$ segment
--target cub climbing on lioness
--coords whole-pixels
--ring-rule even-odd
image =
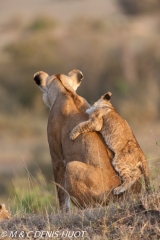
[[[119,194],[129,189],[140,177],[143,172],[145,182],[145,186],[148,191],[150,183],[149,178],[149,172],[147,162],[143,153],[131,129],[125,119],[122,118],[116,111],[110,102],[110,99],[112,94],[109,92],[104,95],[96,102],[95,102],[93,106],[86,111],[89,115],[89,120],[79,124],[74,128],[70,134],[70,138],[73,140],[80,134],[85,132],[94,131],[100,131],[107,145],[115,154],[112,163],[115,169],[119,174],[122,180],[122,184],[114,189],[114,194]]]

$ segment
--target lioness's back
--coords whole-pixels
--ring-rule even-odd
[[[65,161],[67,162],[76,160],[79,161],[96,166],[104,167],[108,172],[109,175],[115,173],[110,163],[111,153],[107,147],[106,147],[103,139],[99,133],[86,133],[81,136],[74,142],[70,140],[69,134],[74,127],[81,122],[88,119],[88,114],[83,113],[78,110],[74,103],[73,99],[68,96],[64,96],[64,99],[62,99],[61,103],[57,101],[54,106],[50,113],[48,123],[48,129],[49,135],[53,136],[54,133],[54,139],[52,138],[51,145],[53,140],[57,140],[59,133],[58,129],[61,128],[61,139],[63,147],[63,152],[65,157]],[[55,109],[62,109],[59,112]],[[66,104],[65,98],[67,98],[67,102]],[[60,119],[63,119],[62,122]],[[56,128],[55,126],[56,123]],[[52,135],[51,133],[52,130]]]

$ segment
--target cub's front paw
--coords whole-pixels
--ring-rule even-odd
[[[77,132],[75,132],[77,131],[73,129],[71,133],[70,134],[70,139],[73,140],[76,138],[78,138],[76,137],[80,134]]]

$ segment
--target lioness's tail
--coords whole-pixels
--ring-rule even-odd
[[[149,170],[146,158],[145,157],[144,155],[141,159],[141,162],[139,162],[139,167],[144,177],[146,191],[149,192],[150,188],[150,183],[149,174]]]

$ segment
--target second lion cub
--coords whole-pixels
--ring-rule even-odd
[[[85,132],[94,131],[100,131],[107,145],[115,154],[112,163],[115,169],[119,174],[122,179],[122,184],[118,187],[113,190],[114,194],[119,194],[129,189],[140,177],[143,172],[145,181],[145,185],[148,190],[150,184],[149,179],[149,172],[147,162],[143,153],[131,129],[125,119],[122,118],[116,111],[110,102],[110,99],[112,94],[109,92],[104,95],[96,102],[95,102],[93,106],[86,111],[89,115],[89,120],[79,124],[74,128],[70,134],[70,138],[73,140],[80,134]]]

